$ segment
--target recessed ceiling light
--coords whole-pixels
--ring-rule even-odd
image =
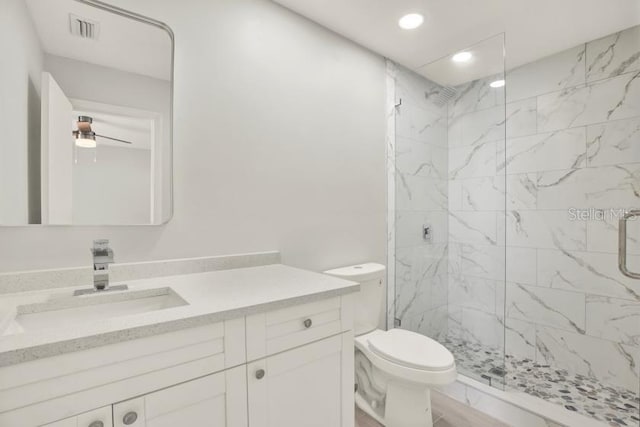
[[[423,15],[416,13],[412,13],[404,16],[398,21],[398,25],[403,29],[409,30],[418,28],[423,24],[424,20]]]
[[[471,60],[473,56],[470,52],[460,52],[454,55],[453,55],[452,59],[454,62],[461,63],[467,62]]]
[[[500,88],[505,86],[505,80],[497,80],[490,83],[490,87],[495,88]]]

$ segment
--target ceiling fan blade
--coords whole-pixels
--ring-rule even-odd
[[[123,143],[129,144],[133,144],[132,142],[119,139],[106,136],[102,135],[100,135],[96,134],[96,137],[104,138],[107,139]]]

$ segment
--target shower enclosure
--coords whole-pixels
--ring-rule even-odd
[[[640,27],[633,27],[524,64],[505,64],[505,40],[501,34],[424,66],[414,72],[389,62],[387,66],[389,174],[389,325],[418,332],[441,342],[454,354],[460,373],[501,389],[522,391],[613,425],[639,426],[640,306],[640,280],[624,275],[619,268],[619,221],[627,211],[640,208]],[[625,252],[629,271],[640,272],[640,222],[629,218]]]

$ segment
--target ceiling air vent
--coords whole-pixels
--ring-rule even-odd
[[[72,35],[86,39],[96,40],[98,39],[100,26],[99,22],[90,20],[76,15],[70,14],[69,17],[70,27],[70,31]]]

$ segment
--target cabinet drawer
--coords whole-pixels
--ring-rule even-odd
[[[0,427],[30,427],[73,416],[93,408],[157,390],[162,388],[243,364],[245,360],[244,319],[240,318],[219,323],[152,336],[0,368]]]
[[[254,360],[341,333],[352,329],[352,311],[351,296],[343,296],[295,306],[247,317],[247,360]]]
[[[41,427],[99,427],[97,426],[106,427],[112,427],[113,423],[112,416],[112,406],[107,406],[92,411],[52,423],[45,425]]]

